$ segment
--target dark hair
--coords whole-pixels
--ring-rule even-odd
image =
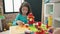
[[[22,14],[22,10],[21,10],[23,6],[24,8],[24,6],[28,8],[28,11],[26,15],[28,15],[31,11],[31,10],[30,6],[28,2],[23,2],[19,10],[20,14]]]

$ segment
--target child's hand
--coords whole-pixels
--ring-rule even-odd
[[[29,26],[29,24],[25,24],[25,27],[28,28]]]
[[[18,25],[24,25],[24,22],[23,22],[19,20],[17,22]]]

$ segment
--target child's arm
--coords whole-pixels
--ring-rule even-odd
[[[16,21],[19,20],[19,16],[21,15],[18,14],[13,22],[12,26],[13,24],[13,26],[16,25]]]

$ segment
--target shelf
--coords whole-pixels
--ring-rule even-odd
[[[48,17],[48,15],[45,15],[45,17]]]
[[[54,20],[60,21],[60,20],[59,16],[58,18],[54,18]]]
[[[55,3],[60,2],[60,0],[44,0],[44,3]]]
[[[53,8],[54,4],[55,3],[46,3],[44,6],[44,10],[46,15],[53,15],[53,10],[54,6]]]
[[[47,3],[44,5],[53,5],[55,3]]]
[[[49,3],[45,3],[44,6],[44,23],[45,23],[48,16],[49,23],[48,21],[49,25],[51,22],[51,18],[49,17],[51,14],[53,21],[52,19],[53,23],[52,21],[53,25],[52,23],[53,27],[60,27],[60,0],[50,0]]]
[[[50,0],[50,2],[59,2],[60,0]]]

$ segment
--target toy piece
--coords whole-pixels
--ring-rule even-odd
[[[53,22],[51,14],[48,18],[48,27],[51,27],[52,25],[52,20]]]
[[[29,26],[30,25],[34,23],[34,17],[32,13],[29,13],[27,17],[28,21]]]
[[[28,28],[29,26],[29,24],[25,24],[25,27]]]
[[[4,31],[8,30],[4,28]]]
[[[52,28],[51,26],[48,31],[50,33],[48,34],[52,34],[54,30],[53,26]]]
[[[29,24],[25,24],[25,26],[29,31],[30,29]]]
[[[35,33],[36,34],[45,34],[45,32],[41,27],[42,22],[41,24],[41,22],[37,22],[35,26],[37,30]]]
[[[47,31],[45,34],[49,34]]]
[[[25,33],[26,34],[31,34],[31,31],[30,30],[26,30]]]
[[[38,27],[36,32],[34,33],[37,34],[45,34],[45,32],[42,28]]]
[[[46,31],[49,30],[47,29],[45,24],[41,24],[41,28]]]
[[[29,27],[32,32],[36,32],[38,30],[34,27],[36,26],[31,26]]]
[[[47,23],[46,26],[47,30],[49,27]]]
[[[47,30],[48,28],[48,18],[46,16],[45,22]]]
[[[41,24],[41,22],[37,22],[33,24],[36,28],[39,27],[41,27],[42,22]]]
[[[36,26],[41,26],[42,23],[40,22],[35,23],[38,25]]]

